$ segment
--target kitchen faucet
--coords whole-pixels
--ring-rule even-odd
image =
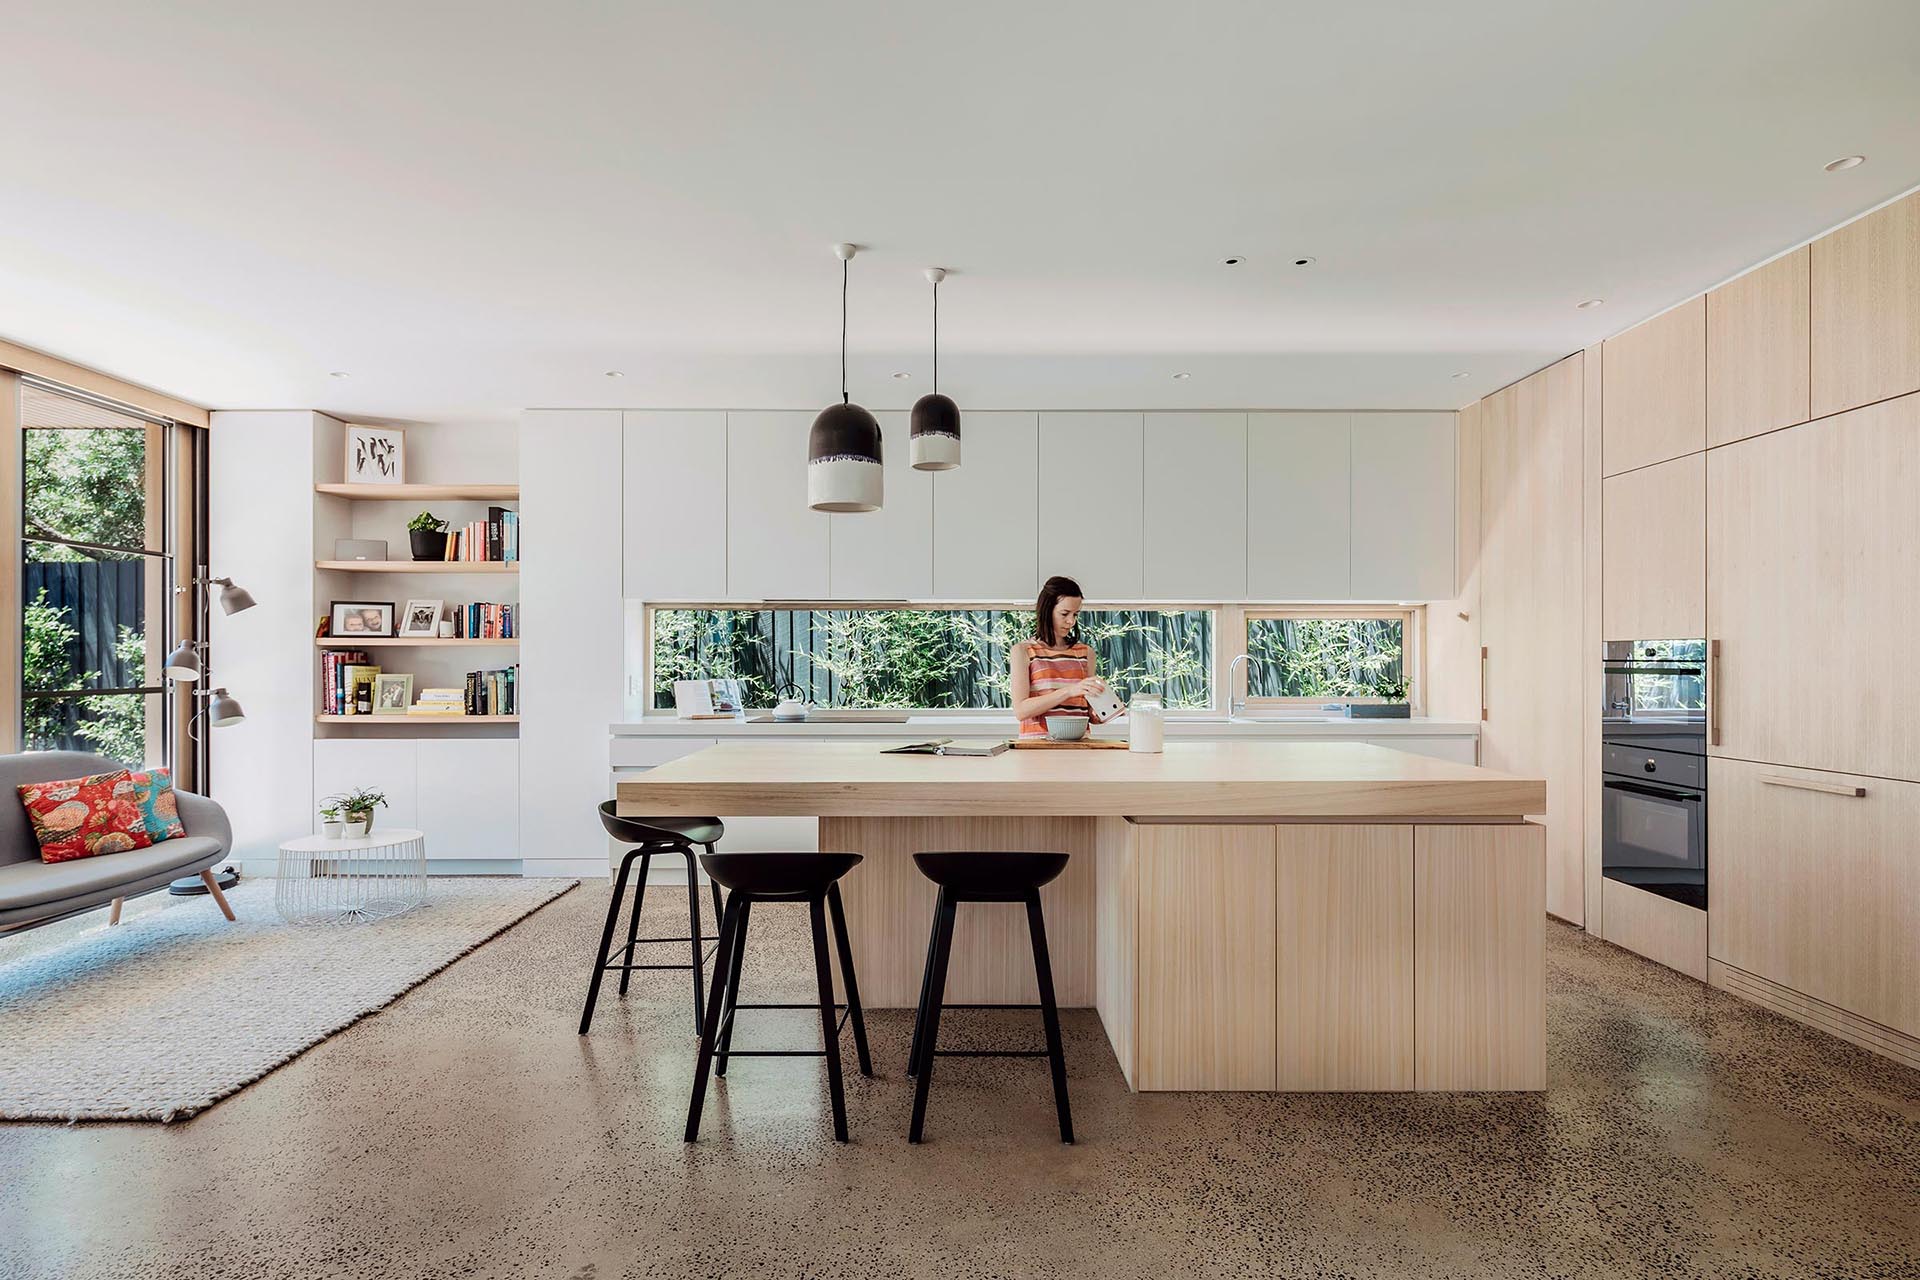
[[[1232,659],[1226,672],[1229,697],[1229,718],[1231,719],[1243,713],[1246,708],[1246,698],[1234,698],[1234,668],[1249,661],[1251,655],[1243,652]]]

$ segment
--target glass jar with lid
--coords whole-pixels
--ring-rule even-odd
[[[1164,748],[1165,707],[1161,695],[1156,693],[1136,692],[1128,703],[1129,745],[1131,751],[1147,753],[1161,753]]]

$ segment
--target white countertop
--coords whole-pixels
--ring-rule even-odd
[[[825,721],[789,723],[751,723],[744,719],[679,720],[667,715],[611,724],[610,731],[614,737],[651,737],[704,739],[849,737],[854,738],[1005,738],[1017,735],[1017,724],[1009,715],[915,715],[902,723]],[[1428,719],[1348,719],[1344,717],[1288,717],[1283,719],[1167,717],[1165,734],[1170,738],[1307,738],[1478,737],[1477,722]],[[1096,737],[1125,738],[1127,721],[1123,719],[1093,729]]]

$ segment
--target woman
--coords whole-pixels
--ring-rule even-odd
[[[1095,674],[1092,648],[1078,641],[1074,633],[1084,598],[1080,586],[1070,578],[1055,575],[1046,581],[1036,602],[1034,638],[1015,645],[1010,654],[1011,709],[1020,722],[1021,739],[1047,738],[1045,716],[1074,715],[1101,722],[1089,705],[1086,696],[1106,690],[1106,683]]]

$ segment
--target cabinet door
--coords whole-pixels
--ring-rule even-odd
[[[1602,627],[1605,640],[1698,638],[1705,635],[1705,453],[1671,460],[1603,480],[1603,555]]]
[[[1038,426],[1034,413],[987,412],[966,414],[962,425],[963,461],[959,468],[934,474],[934,594],[941,599],[991,601],[1032,599],[1037,593]]]
[[[883,436],[884,506],[876,512],[830,514],[830,588],[833,599],[848,600],[922,599],[932,595],[932,473],[912,468],[908,413],[891,412],[877,414]]]
[[[1706,406],[1705,299],[1697,298],[1606,341],[1603,348],[1603,474],[1610,475],[1706,448]]]
[[[1352,413],[1257,413],[1248,415],[1247,472],[1247,596],[1258,601],[1336,601],[1350,598]]]
[[[1707,444],[1718,445],[1804,421],[1809,417],[1810,357],[1810,248],[1803,247],[1708,293],[1706,300],[1707,376]]]
[[[1905,397],[1725,446],[1708,455],[1708,635],[1719,643],[1717,677],[1709,687],[1717,754],[1787,765],[1920,780],[1920,693],[1906,673],[1912,639],[1920,625],[1920,415],[1920,397]]]
[[[1239,600],[1247,595],[1247,415],[1240,413],[1148,413],[1145,422],[1145,458],[1144,595],[1151,600]]]
[[[727,416],[724,412],[628,411],[622,417],[623,595],[634,600],[724,600],[727,590]]]
[[[446,859],[519,858],[519,742],[512,739],[421,739],[417,744],[418,825],[425,834],[429,857]]]
[[[1138,599],[1143,593],[1143,415],[1139,413],[1050,412],[1040,415],[1040,465],[1038,519],[1039,568],[1042,575],[1065,574],[1076,579],[1096,598],[1106,600]]]
[[[1723,759],[1709,765],[1709,824],[1713,880],[1708,923],[1709,957],[1911,1035],[1920,1034],[1920,867],[1912,834],[1920,828],[1920,785]]]
[[[1816,418],[1920,389],[1920,193],[1915,193],[1818,239],[1811,246],[1812,336],[1812,412]]]
[[[1375,600],[1446,600],[1454,597],[1455,413],[1436,413],[1360,413],[1352,418],[1352,509],[1350,591],[1353,598]]]
[[[1511,678],[1518,674],[1512,663],[1525,660],[1517,641],[1523,616],[1519,609],[1526,587],[1528,541],[1524,524],[1524,479],[1514,418],[1517,389],[1510,386],[1487,396],[1479,403],[1480,469],[1480,543],[1478,583],[1480,590],[1480,645],[1478,714],[1481,721],[1480,764],[1509,772],[1521,746],[1516,732],[1518,703],[1513,694],[1524,686]],[[1496,721],[1492,711],[1497,703],[1502,714]]]
[[[829,590],[829,527],[827,514],[809,509],[806,494],[807,444],[813,414],[804,412],[727,413],[727,486],[725,512],[727,547],[727,595],[733,601],[825,599]]]
[[[416,753],[417,741],[331,738],[314,740],[313,770],[314,814],[311,830],[318,832],[317,808],[327,797],[353,789],[372,788],[386,792],[388,804],[374,813],[375,826],[418,827]]]

